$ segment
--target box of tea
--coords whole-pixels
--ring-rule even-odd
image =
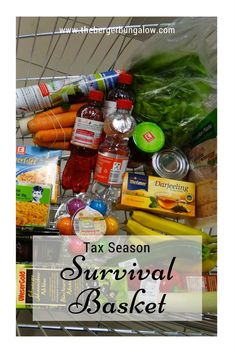
[[[143,175],[134,173],[125,173],[122,188],[121,205],[124,206],[142,209],[171,216],[184,217],[195,217],[195,184],[183,181],[176,180]]]

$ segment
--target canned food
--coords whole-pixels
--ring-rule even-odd
[[[184,179],[187,174],[189,170],[189,163],[187,158],[185,154],[179,149],[175,147],[172,148],[163,150],[154,154],[152,157],[152,166],[157,175],[161,177],[173,179],[177,180],[181,180]]]

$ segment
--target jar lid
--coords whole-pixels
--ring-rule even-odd
[[[149,153],[153,153],[158,151],[164,146],[165,140],[165,136],[162,130],[157,124],[150,122],[141,122],[143,123],[138,124],[135,129],[133,134],[133,138],[134,142],[139,149],[145,152]]]

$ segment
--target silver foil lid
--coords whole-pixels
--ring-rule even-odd
[[[154,154],[152,158],[152,166],[158,176],[167,178],[179,180],[183,179],[187,174],[189,170],[189,164],[188,160],[186,156],[182,151],[175,147],[174,148],[162,150],[161,151]]]

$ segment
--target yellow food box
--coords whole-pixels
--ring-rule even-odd
[[[195,217],[195,184],[183,181],[176,180],[143,175],[134,173],[125,173],[122,188],[121,205],[129,207],[133,207],[171,216],[184,217]]]

